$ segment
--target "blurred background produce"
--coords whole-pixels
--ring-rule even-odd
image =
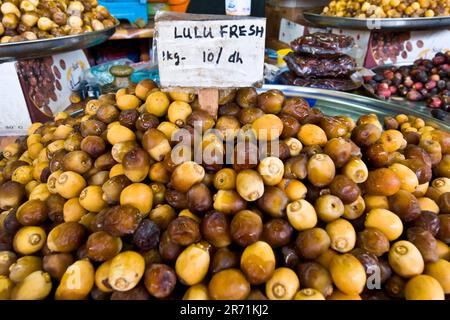
[[[83,0],[79,1],[57,0],[5,0],[1,2],[0,13],[0,43],[7,43],[21,41],[51,38],[62,36],[79,34],[85,32],[97,31],[112,27],[116,25],[116,21],[106,8],[98,5],[97,0]]]
[[[350,17],[362,19],[369,18],[396,18],[419,17],[424,17],[447,16],[450,14],[450,7],[448,1],[444,0],[367,0],[363,1],[343,0],[333,0],[324,8],[322,14],[331,16],[344,17]]]

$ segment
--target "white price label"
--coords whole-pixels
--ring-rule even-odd
[[[266,23],[265,18],[216,16],[178,15],[176,20],[166,20],[158,16],[156,26],[156,37],[160,82],[163,87],[229,88],[234,87],[244,87],[262,84],[263,76]]]

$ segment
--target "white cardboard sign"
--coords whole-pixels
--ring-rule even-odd
[[[228,88],[233,87],[246,87],[262,84],[263,76],[266,23],[266,18],[220,16],[208,15],[185,15],[163,14],[156,18],[156,38],[159,73],[161,86],[166,87]]]

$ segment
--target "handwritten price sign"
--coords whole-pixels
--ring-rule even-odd
[[[264,52],[266,25],[266,18],[218,16],[212,15],[199,15],[164,13],[158,15],[156,19],[156,34],[157,54],[161,86],[166,87],[226,88],[235,87],[244,87],[262,84],[263,78]]]

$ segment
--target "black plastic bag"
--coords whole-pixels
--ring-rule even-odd
[[[348,54],[352,49],[354,45],[354,40],[351,36],[340,35],[328,33],[315,33],[302,36],[291,42],[291,47],[295,52],[318,56],[333,56],[341,54]]]
[[[348,77],[357,66],[356,62],[352,57],[345,55],[341,55],[336,57],[326,58],[320,58],[312,56],[301,55],[291,52],[284,57],[285,60],[289,69],[300,77]]]

